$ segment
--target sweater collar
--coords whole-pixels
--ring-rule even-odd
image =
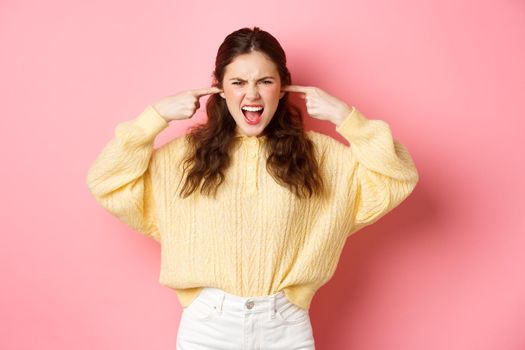
[[[263,142],[267,140],[267,136],[266,135],[254,136],[249,136],[242,134],[235,134],[234,138],[238,139],[243,142]]]

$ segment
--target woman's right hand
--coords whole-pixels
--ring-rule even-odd
[[[192,117],[200,106],[199,98],[203,96],[222,92],[222,88],[214,87],[207,88],[188,90],[180,92],[175,95],[167,96],[152,104],[152,105],[157,111],[166,121],[188,119]]]

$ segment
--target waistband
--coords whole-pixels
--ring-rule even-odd
[[[225,292],[224,290],[212,287],[204,287],[200,293],[196,298],[197,299],[215,307],[219,313],[224,310],[235,313],[247,313],[270,312],[271,318],[275,317],[275,312],[285,304],[290,303],[286,297],[284,291],[265,296],[243,297]]]

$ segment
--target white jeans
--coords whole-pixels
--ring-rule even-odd
[[[308,311],[290,302],[282,291],[269,296],[243,297],[227,293],[217,288],[206,287],[187,307],[183,308],[177,335],[177,350],[315,350],[313,332]]]

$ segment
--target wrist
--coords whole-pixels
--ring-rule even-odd
[[[355,107],[345,104],[341,109],[339,113],[336,113],[335,117],[332,119],[332,123],[337,127],[338,126],[354,111]]]
[[[151,105],[151,106],[159,116],[163,118],[166,122],[169,122],[169,120],[163,116],[158,107],[154,104]]]

